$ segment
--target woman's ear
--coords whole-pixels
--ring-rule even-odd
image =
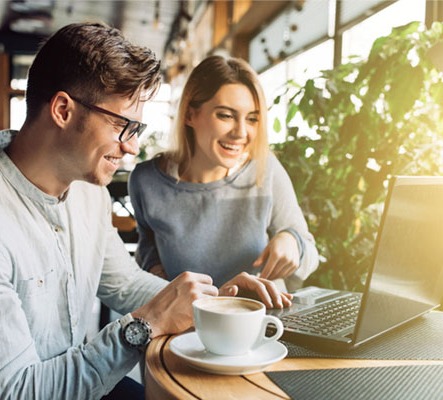
[[[50,105],[50,111],[51,117],[55,124],[61,128],[65,128],[68,123],[69,123],[72,116],[72,106],[73,102],[69,95],[63,91],[59,91],[51,98]]]
[[[188,108],[185,115],[185,123],[186,125],[191,127],[193,126],[193,122],[192,121],[196,111],[195,109],[189,106],[188,107]]]

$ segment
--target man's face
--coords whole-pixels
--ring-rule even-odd
[[[121,144],[119,137],[126,124],[124,120],[92,110],[86,110],[80,103],[76,103],[76,107],[83,108],[80,115],[84,117],[78,120],[70,144],[74,151],[70,152],[72,173],[77,175],[76,180],[83,180],[94,184],[103,185],[109,184],[120,165],[122,159],[125,154],[135,155],[139,152],[137,134],[128,141]],[[142,120],[142,108],[144,103],[114,95],[108,97],[101,103],[95,105],[104,109],[132,120]]]

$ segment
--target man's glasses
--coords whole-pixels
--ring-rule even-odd
[[[119,140],[122,144],[128,141],[135,135],[140,136],[145,129],[146,129],[147,125],[138,121],[129,119],[125,117],[102,108],[97,106],[86,103],[79,99],[70,95],[72,99],[85,107],[93,111],[101,113],[125,121],[125,125],[122,131],[119,135]]]

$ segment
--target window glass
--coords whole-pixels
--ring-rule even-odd
[[[275,60],[283,58],[298,51],[303,48],[325,39],[328,35],[330,14],[329,11],[329,0],[310,0],[303,3],[302,7],[296,7],[301,2],[295,2],[277,17],[256,36],[251,40],[249,48],[250,59],[249,62],[256,71],[262,71]]]
[[[343,33],[343,45],[342,52],[343,62],[347,62],[350,56],[359,56],[365,58],[369,55],[369,52],[373,42],[379,37],[387,35],[390,33],[393,27],[404,25],[412,21],[425,21],[425,0],[400,0],[370,17]]]
[[[169,105],[169,101],[171,94],[171,86],[168,84],[162,84],[159,91],[153,99],[145,103],[143,111],[143,122],[148,125],[147,130],[149,132],[164,132],[169,133],[170,128]]]
[[[283,96],[279,104],[273,104],[273,100],[279,95],[283,94],[285,89],[285,83],[291,79],[301,86],[309,79],[318,76],[321,70],[331,69],[333,65],[333,40],[328,40],[318,45],[287,60],[276,65],[260,75],[260,80],[265,92],[268,107],[270,107],[268,115],[268,133],[270,143],[283,142],[286,138],[286,133],[285,120],[287,109],[287,96]],[[297,126],[305,132],[309,131],[308,127],[304,124],[300,117],[296,117],[290,125]],[[280,120],[281,124],[280,131],[276,133],[274,125],[276,117]]]
[[[289,79],[291,79],[301,86],[305,84],[308,79],[313,79],[320,76],[322,70],[329,70],[333,68],[333,62],[334,44],[333,40],[329,40],[321,44],[288,60],[288,67]],[[299,135],[312,136],[313,132],[306,122],[302,118],[298,112],[288,126],[295,126],[299,128]],[[320,82],[317,78],[316,85],[318,86]]]
[[[24,96],[12,96],[10,102],[10,113],[11,117],[10,122],[10,128],[15,130],[19,130],[23,124],[26,116],[26,104]]]
[[[292,79],[302,86],[308,79],[318,76],[322,70],[331,69],[333,66],[333,40],[328,40],[300,54],[288,59],[288,78]]]
[[[11,76],[11,88],[14,90],[26,90],[27,76],[29,68],[32,62],[36,55],[12,55]]]
[[[286,106],[283,100],[279,104],[273,105],[273,101],[275,97],[280,94],[287,79],[287,74],[286,70],[287,66],[287,61],[278,64],[264,72],[259,77],[264,90],[269,111],[268,114],[268,138],[271,143],[281,142],[285,140],[286,130],[283,128],[281,132],[274,132],[273,127],[274,121],[276,117],[284,116],[286,111]]]
[[[360,17],[366,13],[372,8],[386,4],[386,0],[358,0],[360,1],[352,0],[341,0],[340,23],[342,26],[350,22],[355,19]]]
[[[140,152],[136,158],[131,155],[125,156],[123,160],[123,168],[127,170],[132,170],[137,162],[152,158],[157,153],[164,150],[170,146],[171,124],[172,117],[170,115],[171,85],[163,83],[155,97],[151,100],[145,103],[143,110],[143,118],[142,122],[146,123],[147,127],[139,139]]]

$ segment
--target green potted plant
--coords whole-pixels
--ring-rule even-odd
[[[287,169],[318,246],[322,259],[319,269],[311,276],[306,284],[353,290],[361,289],[369,266],[389,177],[393,175],[435,175],[443,173],[443,119],[441,108],[443,101],[443,86],[439,60],[443,53],[443,23],[434,23],[429,30],[417,21],[394,29],[390,35],[375,40],[367,60],[354,59],[331,70],[322,71],[321,76],[308,80],[302,87],[290,80],[285,86],[284,93],[275,98],[274,104],[287,100],[287,113],[285,121],[274,121],[274,130],[279,131],[283,122],[287,128],[286,142],[273,145],[276,154]],[[295,115],[300,115],[310,128],[309,132],[294,125]]]

